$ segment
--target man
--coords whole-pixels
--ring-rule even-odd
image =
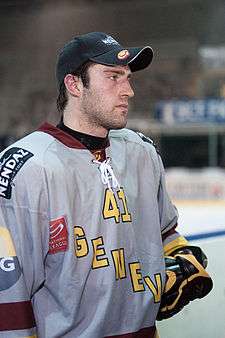
[[[177,211],[171,203],[165,189],[164,170],[160,157],[150,139],[126,129],[129,100],[134,94],[130,81],[131,73],[145,68],[152,62],[153,52],[149,46],[142,48],[124,48],[113,38],[105,33],[93,32],[75,38],[64,47],[59,55],[56,70],[59,93],[57,104],[63,118],[57,127],[46,123],[38,130],[15,143],[1,154],[0,187],[0,336],[7,338],[31,337],[50,338],[157,337],[155,318],[162,319],[172,316],[192,299],[205,296],[213,286],[211,280],[204,269],[205,257],[200,249],[188,246],[188,242],[175,231],[177,223]]]

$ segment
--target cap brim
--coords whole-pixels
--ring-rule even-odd
[[[126,48],[126,49],[120,46],[120,48],[115,48],[112,50],[108,52],[90,58],[90,60],[101,64],[114,66],[115,65],[129,65],[130,68],[132,72],[138,71],[143,69],[149,66],[152,61],[153,57],[153,51],[151,47],[150,46],[140,47],[136,47]]]

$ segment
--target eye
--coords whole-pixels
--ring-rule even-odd
[[[114,81],[116,81],[118,79],[118,75],[116,74],[112,75],[111,74],[109,78]]]

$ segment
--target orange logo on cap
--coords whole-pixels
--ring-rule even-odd
[[[117,56],[118,58],[118,59],[122,60],[128,58],[130,54],[128,50],[123,50],[119,52]]]

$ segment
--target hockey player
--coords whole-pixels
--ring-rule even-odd
[[[145,68],[151,63],[153,55],[151,47],[135,48],[124,48],[113,38],[105,33],[93,32],[75,38],[63,47],[58,57],[56,73],[59,92],[57,103],[62,115],[62,121],[56,126],[45,123],[39,129],[10,146],[1,154],[0,185],[0,337],[9,338],[31,337],[52,338],[157,337],[156,320],[167,318],[179,311],[191,300],[205,296],[212,289],[212,281],[205,270],[206,258],[200,248],[191,247],[185,239],[176,232],[177,212],[166,192],[162,161],[151,140],[126,128],[129,100],[134,94],[130,81],[131,73]]]

